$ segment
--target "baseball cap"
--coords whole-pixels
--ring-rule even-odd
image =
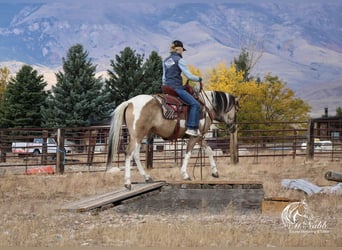
[[[173,45],[176,47],[182,47],[185,52],[187,50],[183,47],[183,43],[180,41],[179,40],[175,40],[174,42],[173,40]]]

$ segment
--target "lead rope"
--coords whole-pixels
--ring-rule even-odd
[[[195,170],[197,163],[198,158],[200,158],[200,180],[204,179],[203,178],[202,167],[203,169],[203,161],[202,152],[203,148],[202,145],[202,141],[204,138],[204,136],[203,135],[201,139],[201,143],[199,143],[200,146],[195,163],[193,169],[193,178],[196,179],[195,174]],[[202,82],[200,82],[200,89],[199,94],[202,98],[204,102],[203,104],[208,114],[210,119],[213,120],[212,116],[211,118],[211,112],[210,114],[209,109],[205,103],[205,98],[203,97],[207,97],[206,98],[211,105],[213,108],[213,106],[210,102],[210,100],[206,94],[204,90],[203,92]]]
[[[202,167],[203,169],[203,164],[206,164],[204,163],[203,162],[203,158],[205,157],[202,157],[202,152],[203,148],[202,146],[202,142],[198,145],[200,145],[200,148],[198,153],[197,156],[193,169],[193,176],[194,180],[196,179],[195,174],[195,166],[196,168],[198,158],[200,158],[200,180],[204,179],[203,178]],[[202,137],[201,142],[204,139],[203,136]]]

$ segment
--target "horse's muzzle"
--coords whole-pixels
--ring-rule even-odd
[[[237,129],[237,125],[235,124],[231,124],[228,128],[229,133],[235,133]]]

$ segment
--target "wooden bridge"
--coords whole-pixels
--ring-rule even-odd
[[[65,211],[84,212],[95,209],[102,208],[107,206],[111,206],[116,203],[120,203],[120,202],[125,200],[154,190],[159,189],[166,183],[162,181],[150,183],[138,183],[132,184],[132,189],[130,190],[123,188],[105,193],[86,198],[82,200],[69,203],[65,204],[60,210]]]

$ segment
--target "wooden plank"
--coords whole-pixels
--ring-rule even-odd
[[[113,203],[122,201],[147,192],[155,190],[162,187],[166,182],[154,182],[152,183],[140,183],[132,184],[132,189],[130,190],[123,188],[102,194],[86,198],[79,201],[73,202],[66,204],[59,210],[64,211],[70,211],[83,212],[108,205]]]
[[[279,216],[285,207],[289,204],[293,202],[297,202],[300,200],[296,199],[290,199],[283,197],[272,197],[268,198],[265,198],[262,202],[261,210],[263,214],[266,214],[275,215]]]
[[[243,181],[229,180],[231,181],[223,180],[193,180],[187,181],[181,180],[183,181],[171,181],[167,183],[172,184],[209,184],[216,185],[233,184],[262,184],[261,182],[249,181]]]
[[[214,188],[225,189],[263,189],[263,184],[259,182],[243,181],[224,181],[220,180],[216,181],[208,180],[210,181],[204,180],[196,180],[192,181],[177,181],[169,182],[168,184],[175,186],[179,188],[198,188],[209,189],[211,188],[216,189]]]

